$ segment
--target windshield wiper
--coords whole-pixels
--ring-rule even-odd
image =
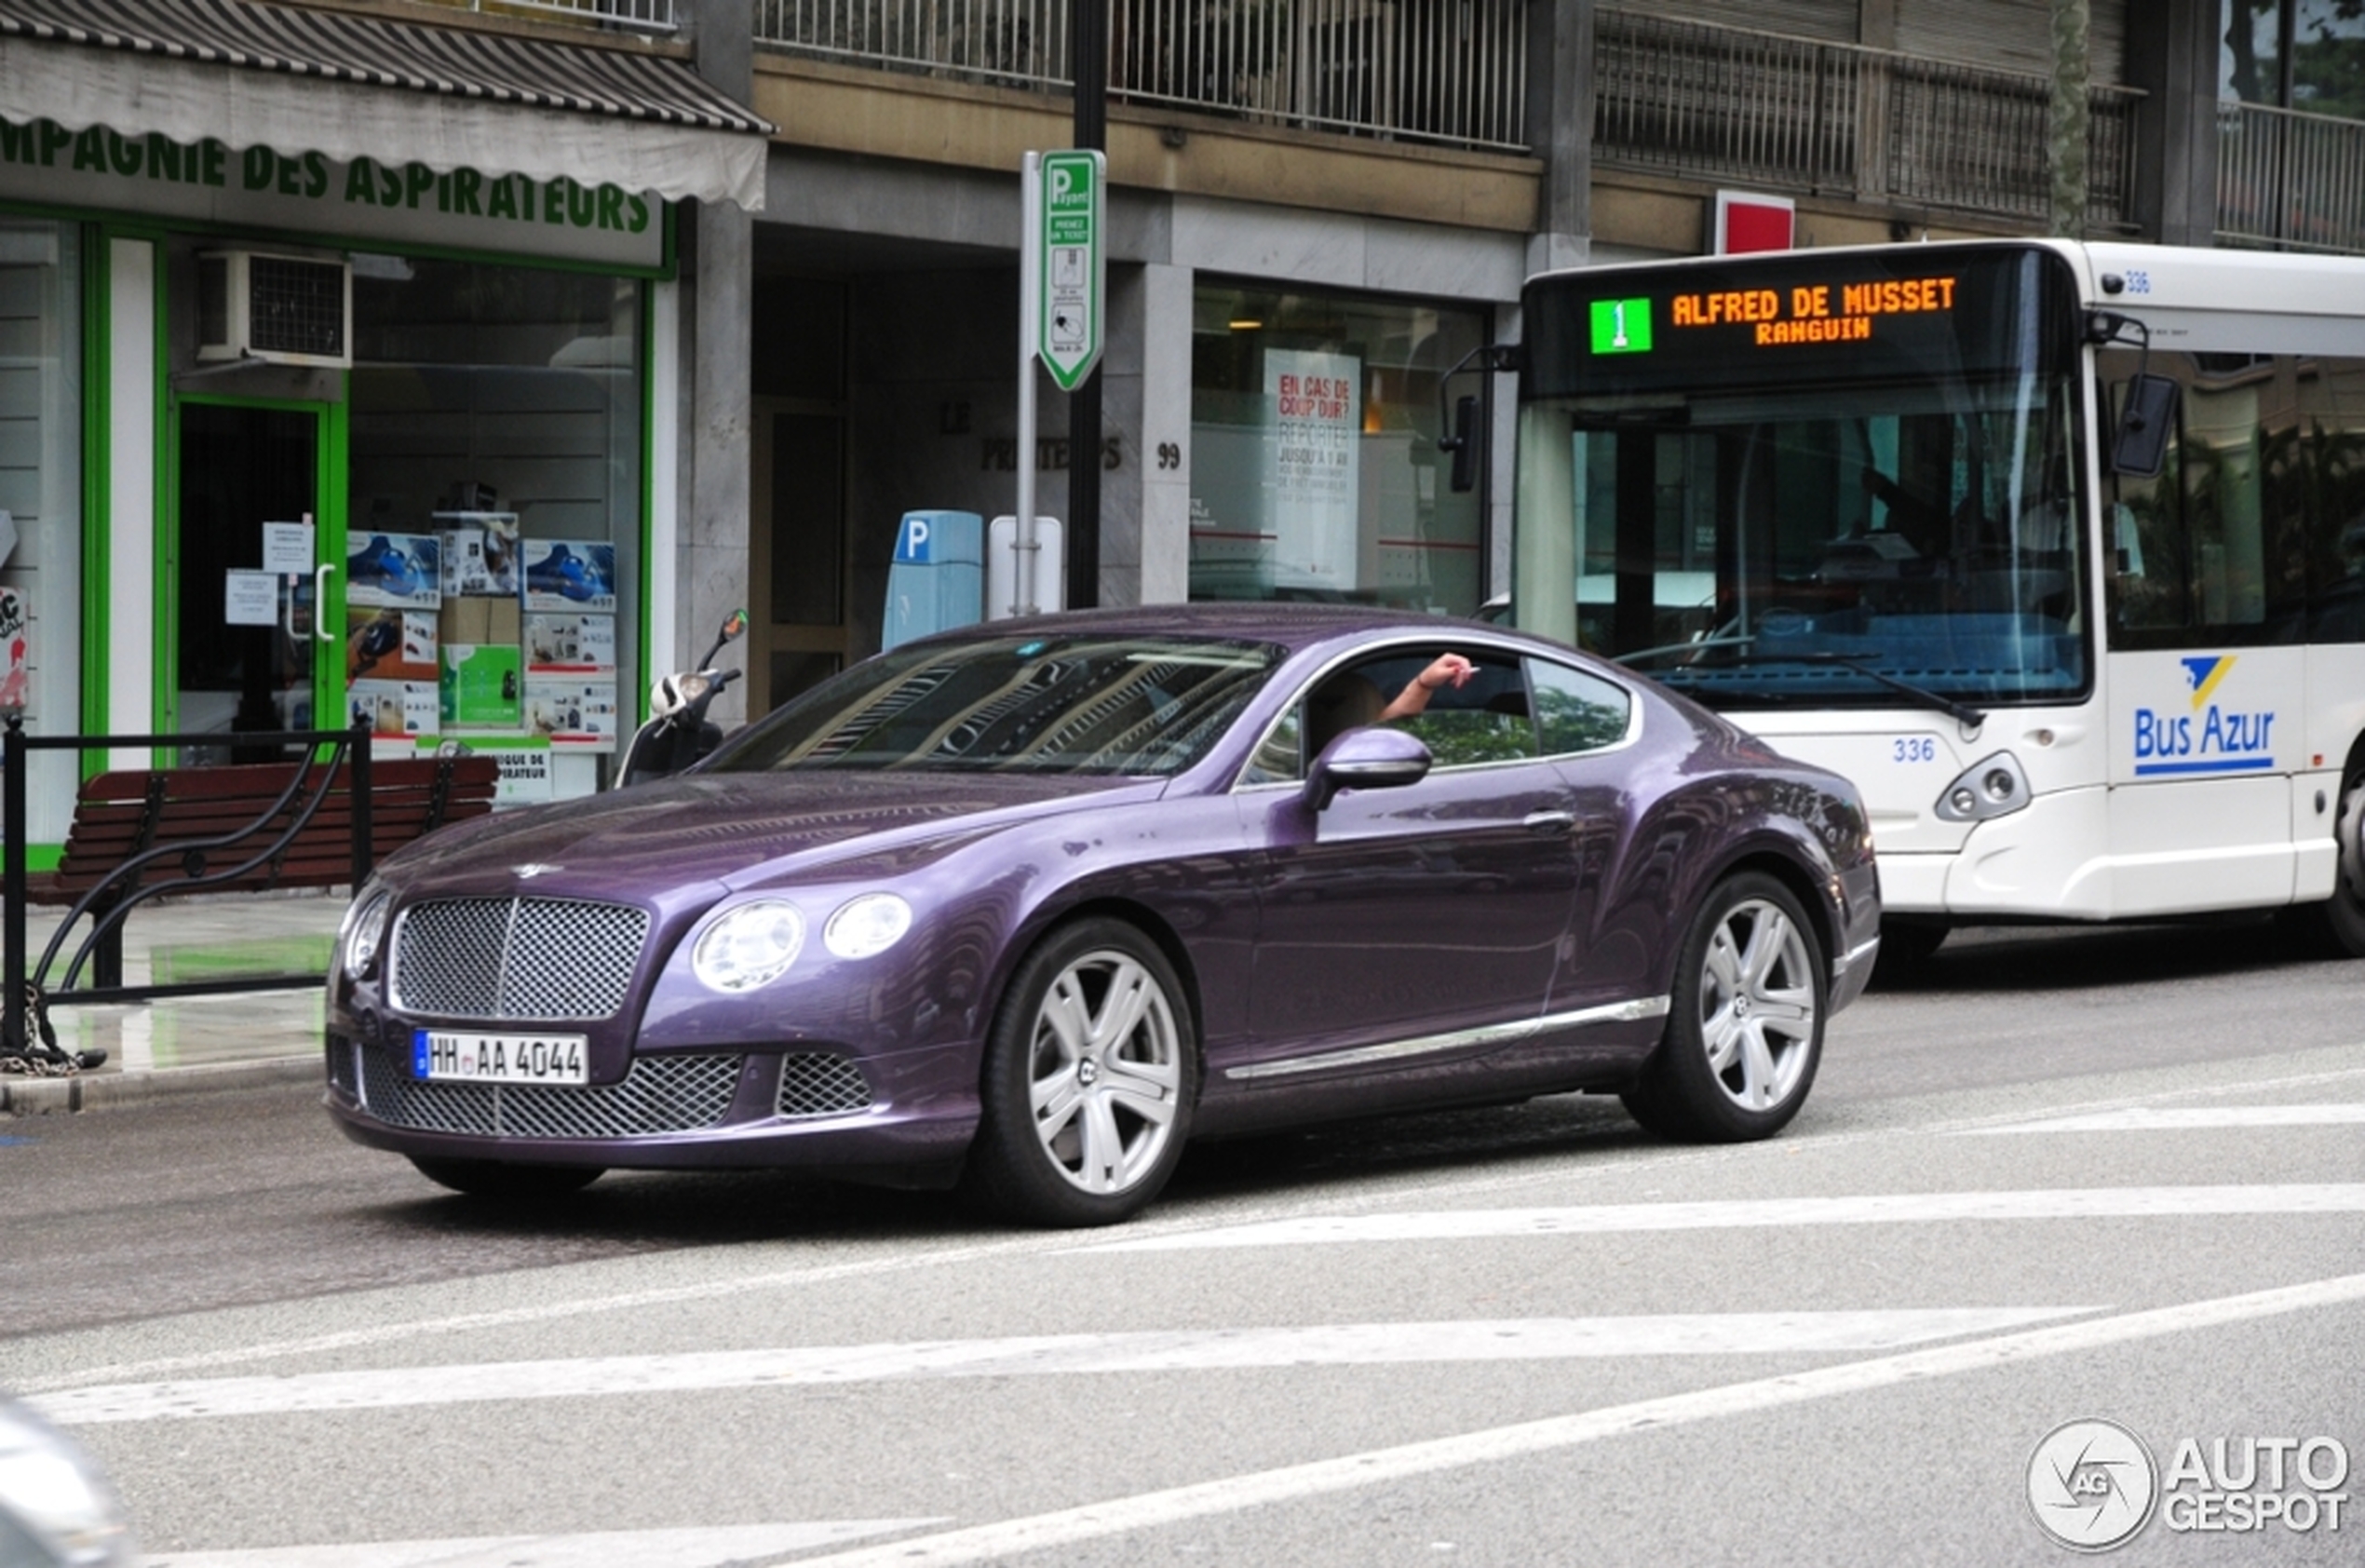
[[[1729,662],[1733,666],[1770,663],[1839,666],[1913,698],[1918,705],[1946,713],[1971,729],[1983,725],[1987,714],[1980,710],[1870,666],[1861,656],[1828,651],[1759,653],[1752,650],[1737,654]],[[1745,649],[1756,641],[1754,635],[1709,639],[1699,642],[1642,650],[1615,660],[1621,664],[1683,652],[1720,647]]]

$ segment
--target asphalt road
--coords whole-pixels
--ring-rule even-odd
[[[2076,1429],[2084,1467],[2038,1443],[2064,1422],[2107,1418],[2149,1446],[2158,1495],[2118,1563],[2355,1561],[2365,1520],[2327,1521],[2365,1479],[2365,965],[2289,962],[2264,923],[2091,932],[1978,933],[1834,1021],[1814,1097],[1784,1138],[1735,1150],[1671,1147],[1637,1131],[1612,1100],[1571,1097],[1194,1149],[1160,1206],[1120,1231],[1047,1236],[987,1227],[943,1199],[768,1177],[609,1177],[564,1207],[523,1216],[439,1195],[397,1160],[345,1144],[303,1089],[261,1090],[0,1125],[0,1383],[31,1393],[107,1461],[131,1501],[151,1560],[185,1568],[609,1563],[657,1568],[789,1561],[1131,1563],[2070,1562],[2038,1518],[2075,1533],[2124,1525],[2137,1476]],[[2178,1472],[2183,1439],[2240,1467],[2259,1439],[2263,1480]],[[2197,1530],[2258,1494],[2311,1526]]]

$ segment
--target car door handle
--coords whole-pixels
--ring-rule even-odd
[[[1531,831],[1542,835],[1562,835],[1572,831],[1575,824],[1575,818],[1571,813],[1560,810],[1547,809],[1532,812],[1523,818],[1523,826]]]

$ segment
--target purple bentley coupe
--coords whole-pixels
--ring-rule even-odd
[[[327,1005],[328,1108],[351,1138],[405,1155],[433,1182],[488,1197],[561,1194],[613,1168],[801,1167],[858,1180],[960,1187],[1010,1218],[1065,1226],[1123,1220],[1155,1197],[1191,1138],[1580,1089],[1616,1091],[1644,1126],[1682,1139],[1751,1140],[1782,1129],[1810,1090],[1828,1016],[1858,995],[1873,964],[1879,913],[1872,842],[1857,791],[1625,670],[1496,627],[1336,606],[1198,606],[1077,614],[969,628],[901,646],[805,693],[676,779],[449,828],[389,859],[357,897],[340,933]]]

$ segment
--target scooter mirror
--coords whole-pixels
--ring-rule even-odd
[[[720,641],[725,642],[737,641],[746,632],[748,626],[747,615],[743,608],[734,611],[723,623]]]

